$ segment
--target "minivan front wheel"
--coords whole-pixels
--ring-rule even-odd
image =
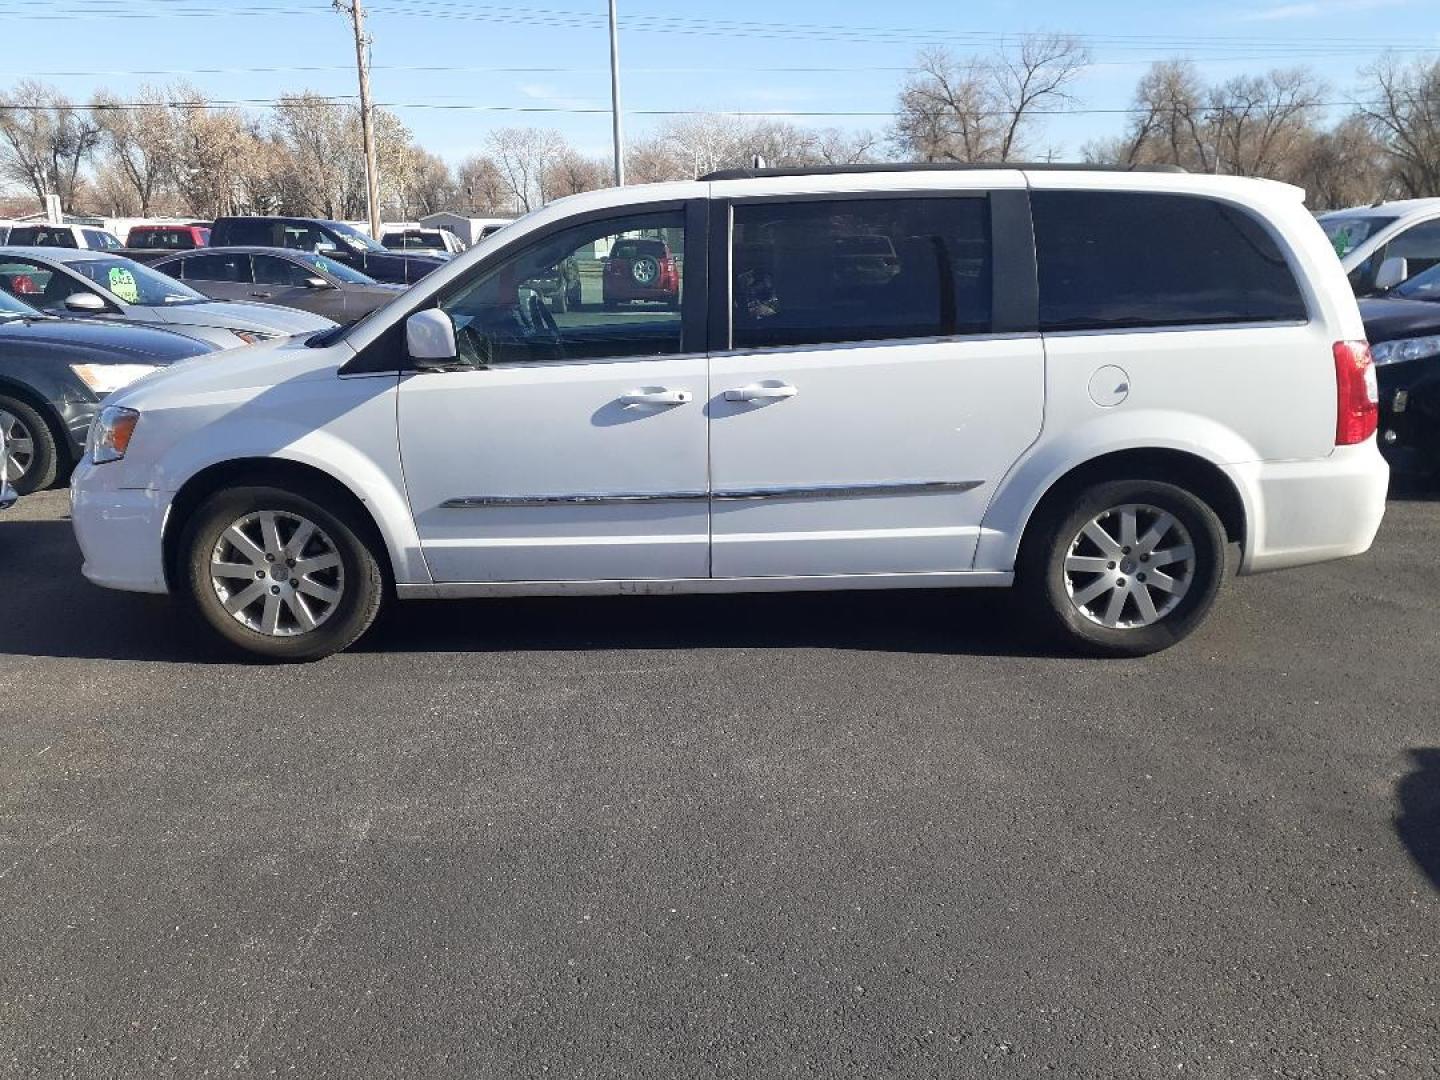
[[[1224,577],[1226,549],[1223,528],[1212,508],[1185,489],[1159,481],[1135,480],[1099,483],[1044,515],[1022,549],[1019,583],[1034,614],[1049,632],[1091,654],[1134,657],[1161,650],[1185,638],[1205,619]]]
[[[183,540],[185,596],[193,610],[227,642],[272,660],[309,661],[343,650],[360,637],[376,618],[384,595],[384,581],[378,559],[363,538],[365,531],[344,509],[325,505],[325,500],[273,487],[238,487],[217,493],[201,506],[186,529]]]

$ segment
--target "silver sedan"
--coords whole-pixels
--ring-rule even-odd
[[[216,301],[162,273],[126,258],[97,251],[48,248],[0,247],[0,288],[33,306],[55,315],[157,324],[181,334],[227,348],[266,339],[318,332],[337,325],[331,320],[311,313],[264,304]]]

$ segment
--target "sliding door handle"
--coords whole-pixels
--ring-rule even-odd
[[[725,391],[724,396],[726,401],[741,402],[788,399],[796,396],[798,392],[796,387],[786,384],[773,385],[765,384],[751,384],[746,386]]]
[[[685,390],[673,390],[665,388],[657,388],[632,391],[621,396],[619,401],[626,406],[633,405],[672,406],[687,404],[693,400],[692,392]]]

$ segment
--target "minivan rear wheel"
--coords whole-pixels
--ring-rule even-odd
[[[263,486],[229,488],[209,498],[194,514],[182,537],[185,597],[193,611],[227,643],[274,661],[313,661],[347,648],[369,628],[379,612],[386,589],[379,560],[364,538],[367,531],[348,509],[328,504],[324,497]]]
[[[1123,480],[1097,484],[1043,512],[1022,548],[1018,583],[1033,614],[1043,629],[1069,646],[1094,655],[1139,656],[1159,651],[1184,639],[1203,622],[1216,597],[1225,572],[1226,545],[1221,520],[1207,504],[1187,490],[1158,480]]]

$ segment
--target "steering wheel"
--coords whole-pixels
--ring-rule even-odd
[[[541,298],[538,293],[531,293],[529,303],[529,314],[532,324],[542,330],[554,341],[558,343],[560,336],[560,330],[551,313]]]

